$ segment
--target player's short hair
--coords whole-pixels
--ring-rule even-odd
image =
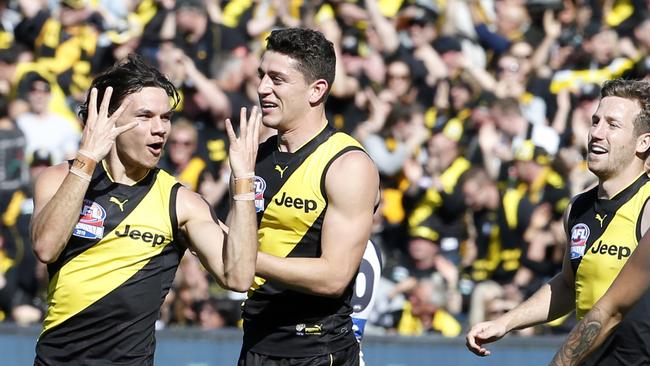
[[[638,103],[641,109],[634,121],[634,131],[637,136],[641,134],[650,132],[650,82],[637,80],[614,79],[605,82],[601,89],[601,98],[614,96],[635,101]]]
[[[172,100],[173,105],[172,108],[176,108],[179,102],[180,98],[177,90],[167,77],[154,67],[145,63],[141,56],[134,54],[130,54],[124,59],[119,61],[96,77],[93,81],[88,91],[86,99],[79,109],[79,116],[85,125],[88,114],[88,107],[90,99],[90,92],[93,88],[97,88],[97,105],[100,106],[106,88],[110,86],[113,90],[108,110],[109,116],[118,109],[122,102],[128,95],[139,92],[146,87],[157,87],[163,89]]]
[[[323,79],[327,81],[328,85],[327,93],[329,93],[335,77],[336,57],[332,42],[328,41],[322,33],[314,30],[302,28],[287,28],[289,29],[273,30],[267,40],[266,50],[280,53],[288,56],[297,61],[297,67],[308,83],[314,82],[319,79]]]

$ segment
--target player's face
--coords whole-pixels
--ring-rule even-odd
[[[273,51],[266,51],[263,56],[258,71],[260,82],[257,90],[263,116],[262,122],[265,126],[284,131],[288,130],[296,126],[308,112],[310,107],[309,100],[310,94],[313,90],[311,85],[307,83],[303,75],[297,68],[297,62],[289,56]]]
[[[140,91],[126,97],[132,101],[117,121],[115,125],[120,126],[135,121],[140,122],[136,127],[120,135],[116,140],[116,146],[119,158],[126,167],[141,167],[149,169],[155,167],[160,158],[171,127],[170,120],[172,112],[168,95],[163,89],[155,87],[145,87]]]
[[[595,113],[592,117],[592,122],[589,133],[588,148],[588,168],[601,179],[605,179],[615,176],[632,162],[635,157],[637,136],[634,131],[634,120],[640,111],[640,107],[636,101],[618,97],[613,96],[602,99]]]

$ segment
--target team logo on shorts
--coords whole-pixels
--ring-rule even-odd
[[[106,218],[106,212],[104,208],[96,202],[86,199],[84,201],[79,220],[74,229],[72,234],[75,236],[87,239],[99,239],[103,238],[104,230],[104,222]]]
[[[256,212],[263,212],[265,204],[264,195],[267,185],[264,179],[258,176],[255,176],[254,186],[255,192],[255,204]]]
[[[580,223],[573,226],[571,230],[570,255],[570,259],[576,259],[584,256],[586,246],[590,231],[588,226],[582,223]]]

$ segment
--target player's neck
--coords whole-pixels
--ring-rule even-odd
[[[295,152],[317,135],[324,129],[328,122],[323,114],[317,118],[306,118],[302,121],[296,121],[294,126],[284,131],[278,131],[278,150],[285,152]]]
[[[610,199],[629,186],[644,173],[643,165],[637,166],[632,162],[625,170],[614,176],[606,179],[600,179],[598,190],[598,198],[605,199]]]
[[[133,185],[144,178],[148,173],[150,169],[140,166],[129,167],[119,159],[114,149],[107,156],[102,163],[104,168],[113,182],[126,185]]]

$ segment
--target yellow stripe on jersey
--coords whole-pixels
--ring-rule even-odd
[[[162,252],[164,248],[173,241],[173,230],[169,210],[169,199],[172,188],[176,182],[174,178],[160,170],[151,189],[133,211],[112,231],[92,247],[72,259],[61,267],[51,280],[48,289],[48,308],[42,334],[69,319],[102,298],[134,276],[154,257]],[[155,245],[159,240],[163,243]]]
[[[505,193],[503,198],[503,202],[506,221],[509,228],[513,229],[517,227],[518,223],[518,206],[521,200],[525,193],[525,191],[518,189],[508,189]]]

